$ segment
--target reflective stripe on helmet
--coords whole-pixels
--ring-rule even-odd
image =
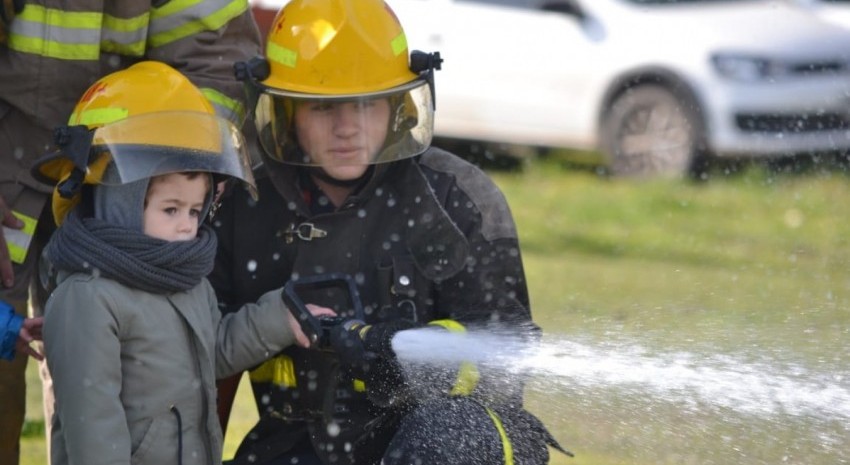
[[[129,112],[126,108],[101,108],[97,109],[88,109],[77,113],[73,113],[69,120],[76,124],[85,125],[91,127],[96,126],[100,126],[124,119],[128,116]]]
[[[272,42],[267,44],[267,58],[272,61],[291,68],[295,68],[297,60],[297,53],[291,49]]]

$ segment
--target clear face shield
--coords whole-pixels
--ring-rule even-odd
[[[109,177],[99,180],[103,184],[124,184],[151,177],[170,173],[196,171],[222,175],[240,180],[246,185],[253,197],[257,198],[255,183],[245,142],[241,131],[231,122],[218,116],[197,112],[162,112],[133,116],[96,129],[92,137],[90,166],[97,166],[111,161],[114,168]]]
[[[263,148],[267,156],[277,162],[296,165],[322,167],[329,175],[342,180],[355,178],[370,165],[395,161],[418,155],[429,147],[433,133],[433,105],[430,87],[425,80],[415,80],[409,84],[386,91],[363,95],[321,96],[291,93],[264,87],[260,89],[255,112],[255,121]]]

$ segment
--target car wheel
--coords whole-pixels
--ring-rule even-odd
[[[702,132],[696,109],[687,107],[670,91],[659,85],[642,85],[625,91],[614,100],[603,122],[602,147],[608,158],[608,168],[614,176],[656,176],[679,177],[688,175],[697,164],[702,138]]]

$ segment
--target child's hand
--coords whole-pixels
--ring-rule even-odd
[[[25,353],[38,360],[42,360],[44,359],[43,355],[32,347],[30,345],[33,341],[42,340],[42,335],[43,317],[39,317],[35,318],[26,318],[20,330],[16,344],[16,351]]]
[[[310,344],[309,338],[303,332],[300,325],[291,312],[288,312],[290,325],[292,328],[298,345],[302,347],[309,348]],[[319,317],[324,316],[336,316],[335,312],[329,308],[311,304],[306,304],[307,308],[313,316]]]

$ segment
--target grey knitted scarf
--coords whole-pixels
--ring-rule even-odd
[[[166,241],[148,236],[138,231],[111,224],[95,218],[82,218],[75,212],[71,212],[61,226],[52,236],[47,246],[47,254],[56,269],[75,272],[94,273],[117,281],[129,287],[153,293],[163,294],[187,290],[197,285],[213,268],[217,242],[216,235],[208,225],[202,225],[199,229],[197,238],[189,241]]]

